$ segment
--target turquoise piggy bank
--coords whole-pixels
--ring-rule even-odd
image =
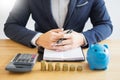
[[[109,61],[109,57],[108,46],[106,45],[97,44],[93,44],[89,46],[91,47],[88,48],[87,55],[87,59],[89,66],[90,69],[93,70],[103,70],[107,69],[107,68]]]

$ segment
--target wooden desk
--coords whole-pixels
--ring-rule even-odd
[[[110,53],[110,59],[109,68],[107,70],[103,71],[93,71],[89,70],[89,68],[87,62],[88,61],[82,62],[69,62],[67,63],[68,65],[73,64],[76,66],[78,65],[82,65],[83,67],[83,71],[81,72],[73,71],[75,72],[69,72],[71,71],[65,72],[61,71],[55,72],[57,71],[50,72],[46,71],[44,72],[40,71],[40,62],[37,62],[34,67],[32,71],[27,73],[11,73],[5,70],[5,67],[13,57],[17,53],[21,52],[22,53],[37,53],[37,49],[32,49],[17,43],[10,40],[0,40],[0,61],[1,59],[0,64],[0,80],[120,80],[120,59],[119,61],[120,57],[120,40],[106,40],[100,43],[103,44],[105,43],[109,45]],[[86,54],[87,49],[85,49],[84,52]],[[64,61],[63,63],[59,63],[61,64],[65,63]],[[55,64],[55,63],[56,62],[52,63]]]

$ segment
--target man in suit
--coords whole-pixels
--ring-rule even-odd
[[[110,18],[105,5],[104,0],[18,0],[18,1],[12,10],[5,24],[4,30],[6,35],[11,39],[15,41],[23,44],[30,47],[40,46],[45,48],[54,50],[59,51],[69,50],[70,49],[81,46],[83,47],[87,47],[91,44],[96,43],[100,41],[105,39],[110,36],[113,30],[113,26],[112,26]],[[32,17],[35,22],[35,31],[30,30],[25,27],[30,15],[32,15]],[[88,19],[89,18],[90,18],[93,28],[84,32],[83,31],[85,24]],[[74,31],[70,34],[65,34],[65,30],[64,32],[63,29],[66,30],[71,29]],[[57,44],[56,42],[62,38],[66,38],[61,43]]]

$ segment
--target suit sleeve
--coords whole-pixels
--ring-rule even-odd
[[[91,10],[90,17],[91,21],[93,25],[93,28],[92,29],[82,33],[84,34],[84,35],[88,43],[88,46],[94,43],[100,42],[100,41],[105,39],[110,36],[113,30],[113,27],[111,23],[110,17],[107,11],[105,4],[103,0],[94,0],[93,6]]]
[[[6,36],[15,41],[23,44],[24,45],[31,47],[35,47],[32,45],[31,46],[31,41],[33,37],[38,33],[36,32],[35,32],[26,28],[25,27],[29,18],[31,12],[30,9],[28,0],[17,0],[17,1],[14,7],[10,13],[6,22],[4,26],[4,31],[6,35]]]

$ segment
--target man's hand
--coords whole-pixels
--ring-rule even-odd
[[[84,39],[84,35],[80,33],[78,33],[74,31],[72,33],[68,34],[64,34],[64,38],[67,40],[63,40],[61,43],[57,44],[55,44],[57,45],[53,47],[56,47],[54,49],[58,51],[62,51],[69,50],[70,49],[79,47],[84,45],[85,43]]]
[[[64,36],[64,33],[62,29],[54,29],[52,30],[51,30],[43,34],[37,39],[36,44],[39,46],[41,46],[47,49],[56,50],[56,47],[54,47],[57,41]]]

